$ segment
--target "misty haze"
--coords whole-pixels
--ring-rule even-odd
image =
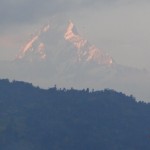
[[[0,149],[5,150],[82,150],[97,150],[101,149],[106,150],[149,150],[150,136],[149,125],[150,127],[150,91],[149,93],[150,85],[150,43],[149,29],[150,23],[149,17],[150,11],[150,2],[137,0],[78,0],[74,1],[64,0],[46,1],[38,0],[14,0],[8,1],[2,0],[0,6],[0,18],[1,22],[0,29]]]
[[[73,87],[79,89],[87,88],[94,89],[103,89],[108,88],[116,90],[121,91],[129,95],[131,94],[135,96],[138,100],[143,100],[148,101],[150,95],[148,90],[147,90],[150,86],[150,76],[148,70],[144,69],[139,69],[119,64],[113,57],[102,49],[99,48],[83,37],[78,31],[76,27],[72,21],[65,21],[59,20],[59,18],[53,19],[32,34],[24,43],[21,48],[17,53],[13,61],[5,61],[1,62],[1,78],[7,78],[11,80],[20,80],[30,82],[41,87],[46,88],[51,87],[56,84],[58,87],[63,88],[63,87],[68,88]]]

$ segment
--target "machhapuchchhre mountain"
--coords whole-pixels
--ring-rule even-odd
[[[100,89],[109,88],[124,92],[128,94],[132,94],[139,98],[143,99],[148,100],[150,97],[149,91],[144,90],[150,88],[150,76],[147,70],[143,70],[121,65],[108,54],[103,50],[92,44],[87,39],[82,36],[78,32],[76,27],[72,21],[68,21],[60,24],[60,22],[51,22],[43,26],[38,30],[22,45],[15,58],[14,61],[8,62],[1,62],[0,66],[1,78],[8,78],[12,80],[21,80],[31,82],[35,85],[39,85],[41,87],[47,88],[51,86],[56,85],[59,87],[64,87],[68,88],[72,87],[80,89],[88,87],[91,89]]]

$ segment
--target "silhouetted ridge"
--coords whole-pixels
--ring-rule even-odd
[[[117,92],[113,90],[106,89],[101,91],[97,91],[86,89],[81,90],[69,89],[71,90],[63,89],[57,89],[57,87],[53,87],[45,90],[38,87],[35,87],[31,84],[25,82],[15,81],[10,82],[6,79],[0,80],[0,149],[5,150],[54,150],[127,150],[149,150],[150,148],[150,105],[143,102],[137,102],[133,96],[126,96],[125,94]]]

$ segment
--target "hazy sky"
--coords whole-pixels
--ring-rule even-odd
[[[65,15],[75,23],[78,29],[84,37],[90,41],[98,47],[104,50],[110,54],[118,63],[131,66],[150,69],[150,58],[149,60],[150,52],[150,21],[149,17],[150,11],[150,1],[146,0],[52,0],[1,0],[0,3],[0,60],[9,60],[13,59],[19,50],[21,46],[29,36],[32,33],[41,25],[45,23],[52,17],[58,16]]]

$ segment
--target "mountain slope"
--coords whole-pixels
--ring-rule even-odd
[[[0,144],[0,149],[7,150],[9,149],[14,150],[40,150],[42,149],[47,150],[52,149],[71,150],[81,150],[85,149],[90,150],[97,150],[101,149],[108,150],[118,150],[122,149],[135,150],[149,150],[150,134],[149,130],[150,122],[149,114],[150,112],[150,105],[142,102],[136,102],[132,96],[127,96],[121,93],[116,92],[112,90],[94,91],[90,93],[88,89],[84,90],[76,90],[72,89],[68,90],[65,89],[59,90],[55,87],[45,90],[34,87],[29,83],[14,81],[11,83],[7,80],[0,80]]]
[[[40,60],[45,59],[50,59],[51,57],[49,53],[51,51],[50,49],[52,44],[55,48],[57,53],[58,50],[56,48],[57,45],[53,45],[52,41],[51,44],[51,45],[46,43],[47,40],[50,39],[54,38],[56,43],[57,42],[62,41],[62,43],[64,47],[65,48],[61,50],[65,53],[65,49],[68,49],[69,45],[68,43],[71,43],[73,46],[70,50],[70,53],[72,53],[71,51],[75,51],[76,54],[74,54],[75,59],[78,61],[94,61],[99,64],[110,65],[114,62],[113,61],[111,57],[103,52],[102,50],[98,49],[95,45],[91,45],[88,41],[81,37],[82,36],[78,33],[76,28],[72,22],[70,21],[66,29],[61,29],[62,31],[59,31],[60,29],[58,29],[62,27],[53,27],[51,28],[50,24],[48,24],[44,26],[36,33],[32,36],[30,40],[28,40],[22,48],[20,52],[17,56],[16,59],[24,59],[28,57],[30,57],[30,60],[33,61],[36,54],[38,56]],[[59,44],[59,49],[61,48]],[[61,36],[65,35],[64,36],[64,37]]]
[[[33,34],[29,40],[23,45],[13,62],[0,62],[0,77],[5,78],[20,80],[31,82],[35,85],[46,88],[50,86],[56,85],[60,87],[64,87],[68,88],[73,87],[80,89],[88,87],[92,89],[96,89],[111,88],[117,90],[122,91],[128,94],[133,94],[139,99],[143,99],[146,101],[150,99],[150,95],[148,90],[144,90],[150,88],[150,75],[147,71],[121,65],[114,60],[111,56],[105,53],[105,51],[98,48],[83,37],[78,32],[74,24],[70,21],[69,23],[51,22],[45,25],[39,30]]]

